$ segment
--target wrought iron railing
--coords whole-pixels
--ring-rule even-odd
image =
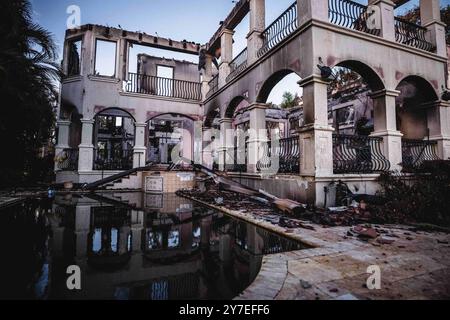
[[[429,161],[441,160],[437,153],[437,141],[419,140],[402,139],[402,151],[403,163],[402,163],[404,171],[413,171],[421,168],[424,162]]]
[[[270,25],[264,30],[262,34],[263,40],[263,46],[259,49],[257,54],[258,58],[264,55],[281,42],[298,28],[297,9],[297,2],[295,2],[284,12]]]
[[[278,146],[272,145],[272,142],[270,141],[262,143],[261,147],[263,152],[261,159],[257,162],[257,169],[260,171],[271,168],[272,165],[271,158],[277,156],[279,160],[279,168],[278,173],[293,174],[298,174],[300,169],[300,155],[299,138],[295,136],[287,138],[281,139],[280,138]]]
[[[96,149],[94,156],[94,170],[129,170],[133,168],[133,149],[121,150],[115,150],[115,151],[107,149],[101,149],[103,150]]]
[[[395,34],[397,42],[403,44],[413,47],[431,52],[435,50],[434,45],[430,42],[426,40],[426,35],[427,29],[421,26],[402,19],[395,16]]]
[[[64,149],[57,157],[57,168],[62,171],[75,171],[78,169],[79,151],[78,149]]]
[[[334,134],[333,137],[333,168],[335,174],[352,173],[372,173],[388,171],[390,168],[390,162],[383,154],[382,149],[383,139],[379,137],[374,137],[351,135]]]
[[[126,92],[144,94],[189,100],[200,101],[202,97],[201,92],[201,83],[181,80],[144,75],[143,74],[129,73],[128,82],[126,88]]]
[[[367,6],[348,0],[329,0],[329,19],[331,23],[347,28],[371,34],[376,35],[380,35],[380,29],[370,28],[368,27],[367,22],[369,15]]]
[[[210,80],[208,84],[209,84],[210,89],[206,96],[206,98],[208,98],[214,94],[214,93],[218,91],[219,85],[219,75],[217,74]]]
[[[226,81],[230,81],[240,74],[240,73],[246,69],[248,65],[247,61],[248,55],[248,51],[246,47],[241,53],[236,56],[234,60],[230,63],[230,74],[227,76]]]
[[[226,171],[233,172],[247,172],[248,147],[248,143],[249,142],[245,143],[245,147],[239,147],[235,146],[227,150],[228,155],[225,155],[225,164]],[[229,160],[231,156],[233,160],[233,163],[228,163],[230,162]]]

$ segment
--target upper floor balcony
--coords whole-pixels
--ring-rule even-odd
[[[276,19],[267,27],[254,21],[264,21],[257,15],[264,15],[264,1],[252,0],[240,0],[207,45],[209,52],[213,57],[218,51],[222,62],[227,64],[229,68],[222,68],[223,75],[217,77],[225,79],[218,84],[212,80],[209,84],[211,90],[206,96],[206,100],[210,99],[220,88],[236,80],[243,73],[253,65],[262,61],[296,34],[303,31],[303,24],[308,22],[302,20],[299,10],[306,11],[308,0],[299,0],[294,2]],[[434,18],[435,12],[427,12],[436,8],[429,9],[430,4],[420,5],[425,8],[421,14],[422,25],[408,21],[400,17],[394,16],[394,9],[408,2],[408,0],[398,0],[385,4],[380,5],[377,1],[368,1],[369,5],[365,5],[349,0],[320,0],[327,5],[326,9],[322,4],[315,9],[317,16],[327,16],[326,23],[354,32],[354,37],[364,37],[368,41],[386,41],[393,45],[418,51],[416,54],[446,56],[443,50],[444,42],[435,25],[443,24]],[[248,47],[238,54],[233,56],[233,30],[247,13],[251,15],[250,31],[247,41]],[[439,0],[432,0],[433,3],[439,3]],[[320,10],[327,10],[327,13],[320,12]],[[255,32],[257,36],[252,36]],[[223,32],[227,30],[231,32]]]
[[[143,98],[159,98],[186,101],[192,103],[199,103],[202,99],[202,88],[200,75],[197,62],[200,45],[186,40],[180,42],[155,36],[151,36],[140,32],[131,32],[119,29],[93,25],[85,25],[80,28],[67,31],[64,49],[63,69],[66,75],[63,81],[63,99],[77,105],[83,95],[95,94],[96,101],[99,97],[124,96],[131,96]],[[162,54],[172,58],[161,58]]]

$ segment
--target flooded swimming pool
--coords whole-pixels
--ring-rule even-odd
[[[286,239],[247,223],[233,219],[213,210],[201,207],[188,200],[171,194],[161,195],[148,195],[139,193],[57,197],[53,199],[30,199],[21,204],[0,210],[0,223],[2,262],[0,269],[0,299],[104,299],[127,300],[230,299],[237,296],[251,284],[259,272],[264,254],[303,249],[303,245]],[[79,266],[81,290],[68,290],[67,283],[69,266]]]

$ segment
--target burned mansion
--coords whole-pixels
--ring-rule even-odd
[[[446,101],[448,76],[445,25],[440,19],[440,0],[420,0],[420,26],[395,16],[395,10],[410,1],[406,0],[370,0],[364,5],[348,0],[297,0],[270,24],[266,25],[266,0],[240,0],[207,42],[179,41],[137,32],[90,24],[66,32],[63,65],[65,76],[62,82],[58,121],[55,167],[57,182],[89,184],[114,175],[121,178],[110,182],[109,189],[148,190],[148,177],[177,163],[174,155],[200,163],[252,188],[265,190],[277,196],[320,206],[332,203],[333,195],[324,191],[334,181],[344,181],[354,193],[375,194],[379,187],[377,179],[381,172],[394,171],[406,175],[425,161],[450,158],[450,103]],[[300,79],[296,84],[303,94],[288,108],[280,108],[269,101],[270,93],[280,81],[293,73]],[[233,52],[233,41],[236,27],[248,17],[247,48],[240,52]],[[179,187],[188,179],[188,162],[178,166]],[[198,63],[174,58],[167,58],[170,52],[193,56]],[[279,170],[269,175],[266,170],[276,156]],[[137,48],[152,48],[168,54],[150,54]],[[374,12],[379,14],[376,28],[369,22]],[[164,176],[164,192],[173,182],[169,176]]]

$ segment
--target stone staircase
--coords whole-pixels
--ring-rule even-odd
[[[141,190],[143,185],[143,176],[142,172],[135,172],[118,180],[118,181],[110,183],[104,186],[105,191],[106,190]]]

